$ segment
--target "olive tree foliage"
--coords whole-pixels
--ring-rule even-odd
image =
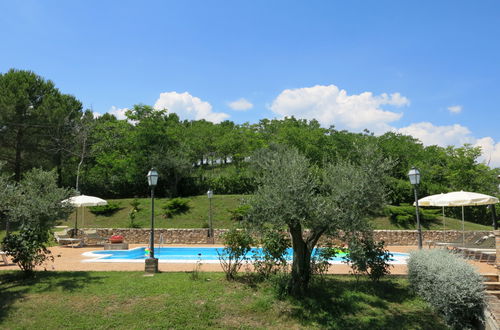
[[[322,167],[315,166],[303,155],[293,148],[280,145],[276,145],[260,152],[253,158],[257,173],[258,189],[249,202],[250,206],[248,221],[251,226],[273,226],[277,228],[287,227],[292,240],[293,256],[290,289],[290,293],[297,296],[303,295],[307,290],[311,274],[311,254],[319,239],[324,235],[338,236],[341,232],[345,235],[355,235],[360,231],[366,231],[368,227],[366,217],[370,212],[383,205],[386,194],[386,174],[392,165],[391,161],[384,159],[373,144],[366,143],[358,147],[356,161],[339,159],[334,163],[326,164]]]
[[[54,170],[49,172],[38,169],[34,169],[25,173],[20,183],[9,182],[10,190],[0,191],[0,201],[8,200],[7,207],[2,210],[2,214],[8,221],[18,224],[18,232],[10,233],[2,240],[2,248],[24,272],[31,273],[36,265],[40,265],[50,257],[50,252],[47,248],[47,244],[52,236],[51,230],[56,220],[67,217],[72,212],[72,206],[67,203],[60,203],[71,195],[72,190],[57,187],[57,175]]]

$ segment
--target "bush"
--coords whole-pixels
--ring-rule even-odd
[[[54,259],[49,250],[47,249],[46,244],[49,238],[49,231],[43,231],[30,227],[23,227],[19,233],[11,234],[7,236],[3,239],[3,248],[16,264],[26,273],[32,273],[35,267],[42,264],[47,260],[53,261]]]
[[[230,219],[234,221],[243,221],[246,215],[248,214],[250,207],[249,205],[242,205],[232,210],[228,209],[228,211],[230,214]]]
[[[376,244],[371,236],[363,236],[361,239],[357,238],[349,240],[349,251],[347,255],[343,257],[344,261],[351,266],[355,275],[366,274],[374,281],[378,281],[383,276],[389,274],[389,262],[392,256],[389,251],[384,249],[384,241],[377,242]]]
[[[254,263],[253,263],[255,271],[264,278],[266,278],[281,271],[286,271],[287,263],[287,249],[291,247],[290,239],[278,231],[272,230],[268,230],[264,234],[261,240],[262,252],[257,252],[253,254]]]
[[[169,218],[175,215],[187,213],[190,210],[189,199],[181,198],[172,198],[161,208],[163,208],[165,217]]]
[[[245,230],[231,229],[222,236],[224,244],[222,251],[217,250],[218,257],[222,268],[226,275],[226,280],[233,280],[244,262],[248,260],[247,255],[250,252],[253,239]]]
[[[392,222],[400,226],[407,227],[412,225],[416,223],[416,214],[415,207],[411,205],[406,204],[402,204],[399,206],[395,206],[389,205],[384,208],[384,214],[389,217]],[[439,218],[439,210],[419,208],[419,214],[421,222],[428,222],[433,221]]]
[[[90,212],[96,215],[110,216],[116,212],[121,208],[119,203],[114,202],[110,202],[106,205],[89,207]]]
[[[330,261],[335,258],[337,254],[344,252],[344,249],[337,247],[329,245],[321,248],[316,248],[316,249],[311,259],[311,274],[318,275],[322,276],[327,273],[330,265]]]
[[[484,321],[483,309],[485,305],[482,278],[474,269],[474,268],[462,259],[445,251],[446,250],[423,250],[412,252],[408,263],[408,273],[410,284],[413,290],[436,309],[442,315],[449,326],[455,329],[462,329],[475,328],[478,322]]]

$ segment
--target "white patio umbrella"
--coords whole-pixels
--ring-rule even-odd
[[[80,195],[78,196],[74,196],[62,201],[64,203],[69,203],[74,206],[78,208],[82,207],[91,206],[107,205],[108,204],[106,200],[97,197],[84,195]],[[77,210],[75,220],[75,232],[77,228],[77,223],[78,209]],[[84,223],[84,214],[82,211],[82,227]]]
[[[445,203],[443,199],[444,193],[439,194],[427,196],[423,198],[418,200],[419,206],[424,206],[422,207],[431,206],[441,206],[442,208],[443,226],[443,230],[444,240],[446,243],[446,224],[444,210]]]
[[[495,197],[483,194],[471,192],[459,191],[457,192],[452,192],[444,194],[436,195],[431,196],[439,196],[434,199],[428,198],[432,201],[433,199],[432,205],[428,201],[429,205],[424,204],[421,206],[432,206],[455,207],[462,206],[462,222],[463,244],[465,240],[464,219],[464,206],[474,206],[495,204],[499,202],[499,199]],[[419,203],[420,206],[420,200]]]

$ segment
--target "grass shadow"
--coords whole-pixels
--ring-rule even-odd
[[[8,314],[10,309],[18,300],[23,299],[28,295],[34,293],[39,293],[56,291],[71,292],[80,290],[87,286],[89,283],[102,282],[102,277],[97,276],[89,272],[34,272],[33,276],[28,277],[21,271],[7,271],[5,272],[0,272],[0,323]]]
[[[325,279],[321,282],[313,283],[307,296],[300,299],[290,298],[292,308],[289,313],[289,317],[296,319],[304,326],[318,326],[330,329],[447,329],[440,319],[427,308],[415,307],[415,297],[403,282],[389,278],[374,284],[370,279],[355,280],[336,276]],[[393,306],[405,306],[402,310]]]

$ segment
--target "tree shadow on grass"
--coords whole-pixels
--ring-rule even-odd
[[[32,277],[28,277],[21,271],[10,271],[0,273],[0,323],[8,314],[10,309],[16,301],[23,299],[30,294],[56,291],[67,292],[74,292],[82,289],[91,283],[102,282],[102,277],[98,276],[89,272],[35,272]]]
[[[407,286],[396,280],[390,279],[383,280],[377,283],[373,283],[368,279],[354,280],[331,277],[312,285],[308,295],[301,299],[290,299],[292,306],[288,317],[296,319],[304,326],[317,326],[330,329],[447,329],[442,320],[427,307],[416,300],[414,295],[410,292]]]

